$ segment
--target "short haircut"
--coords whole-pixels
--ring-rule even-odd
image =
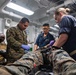
[[[48,23],[44,23],[46,24],[43,24],[43,26],[48,26],[49,28],[49,24]]]
[[[26,18],[24,17],[19,21],[23,23],[28,22],[29,24],[29,20]]]

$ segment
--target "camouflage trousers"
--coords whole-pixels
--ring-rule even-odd
[[[32,67],[33,69],[35,65],[36,66],[43,65],[44,61],[43,63],[43,57],[41,52],[40,51],[37,51],[33,52],[28,52],[27,54],[23,55],[23,57],[12,64],[10,64],[0,68],[0,75],[29,75],[28,72],[32,70]],[[59,50],[61,49],[57,50],[54,50],[50,52],[47,58],[50,62],[51,63],[52,61],[53,67],[53,71],[54,75],[76,75],[76,61],[70,57],[68,53],[63,50]]]

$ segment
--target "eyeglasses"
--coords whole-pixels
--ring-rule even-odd
[[[50,28],[43,28],[43,30],[48,30]]]

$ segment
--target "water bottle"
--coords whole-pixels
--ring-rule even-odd
[[[29,47],[30,45],[30,50],[28,51],[32,51],[32,47],[31,44],[28,44]]]

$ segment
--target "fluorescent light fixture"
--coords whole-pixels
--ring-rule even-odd
[[[32,11],[27,9],[16,4],[11,2],[10,2],[6,5],[9,9],[10,8],[17,11],[27,15],[33,15],[35,13]]]

